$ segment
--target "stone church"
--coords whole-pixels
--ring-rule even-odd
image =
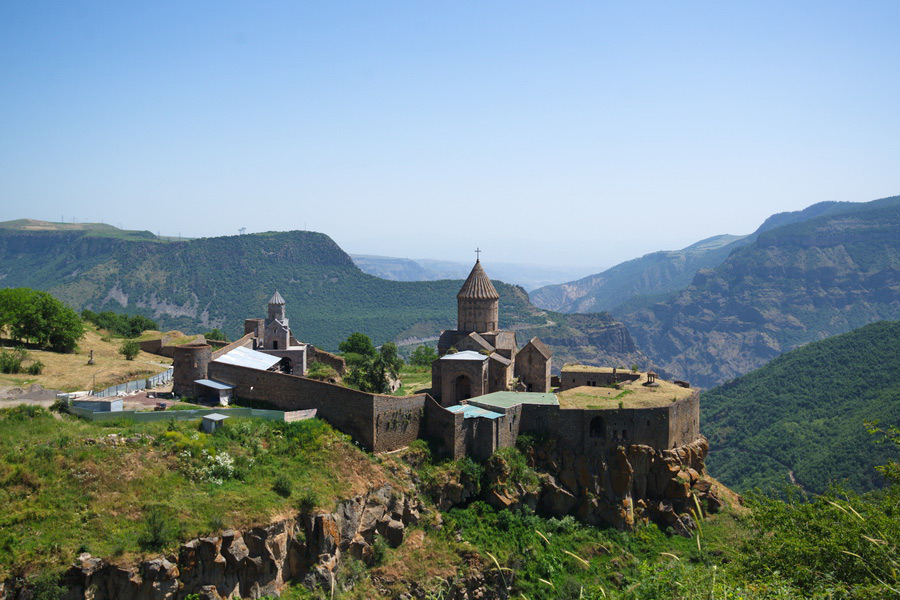
[[[499,294],[477,259],[474,267],[457,295],[458,311],[458,329],[443,331],[438,342],[438,358],[432,363],[432,395],[444,406],[452,406],[471,398],[498,391],[548,392],[550,388],[551,350],[535,336],[522,349],[518,349],[515,331],[499,330]]]

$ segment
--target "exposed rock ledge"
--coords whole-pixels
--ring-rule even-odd
[[[346,554],[370,564],[374,558],[372,546],[377,536],[382,536],[390,546],[397,547],[403,540],[406,526],[417,523],[422,509],[417,499],[405,495],[388,484],[340,503],[334,513],[321,513],[284,520],[242,532],[230,530],[219,535],[194,539],[182,545],[176,554],[144,561],[134,567],[123,567],[86,554],[80,555],[78,563],[67,571],[62,582],[67,591],[63,597],[67,600],[180,600],[192,593],[209,600],[224,598],[258,598],[265,595],[277,595],[288,581],[298,581],[330,589],[334,575]],[[7,581],[0,585],[0,600],[26,600],[33,596],[23,581]]]

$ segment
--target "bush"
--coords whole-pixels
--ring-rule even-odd
[[[138,539],[138,542],[142,549],[150,551],[158,551],[172,544],[176,540],[178,532],[177,527],[170,517],[165,513],[167,512],[162,506],[152,506],[145,513],[143,530]]]
[[[292,482],[288,477],[283,474],[278,474],[275,479],[273,485],[273,491],[279,495],[286,498],[291,496],[292,490]]]
[[[127,360],[133,360],[137,356],[140,351],[140,346],[138,342],[130,340],[123,343],[119,349],[119,353],[123,355]]]
[[[26,351],[22,348],[16,348],[15,350],[11,351],[4,350],[0,352],[0,372],[7,374],[16,374],[22,372],[22,363],[26,356]]]
[[[109,311],[98,313],[85,309],[82,313],[82,318],[92,322],[99,328],[104,329],[111,333],[122,337],[133,338],[140,336],[144,330],[154,330],[158,328],[158,324],[154,321],[141,315],[136,315],[130,316]]]
[[[59,577],[52,573],[47,573],[39,576],[33,581],[32,596],[33,600],[58,600],[62,598],[66,591],[65,587],[59,585]]]
[[[308,364],[307,373],[308,378],[319,380],[338,379],[338,372],[333,368],[323,363],[317,361],[313,361]]]
[[[297,498],[296,505],[299,511],[304,514],[310,514],[316,507],[319,503],[319,500],[315,492],[308,488],[302,489]]]
[[[33,375],[40,375],[43,371],[44,367],[44,363],[38,360],[31,363],[26,369],[27,373]]]

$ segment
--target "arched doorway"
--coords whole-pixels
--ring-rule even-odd
[[[589,426],[589,434],[591,438],[605,438],[605,432],[604,423],[602,417],[597,416],[591,419]]]
[[[288,374],[293,374],[293,362],[290,358],[284,357],[279,361],[278,366],[278,370],[283,373]]]
[[[454,391],[455,389],[454,397],[457,404],[462,401],[471,398],[471,380],[465,375],[461,375],[456,378],[454,385]]]

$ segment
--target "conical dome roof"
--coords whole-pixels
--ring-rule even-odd
[[[480,260],[476,260],[475,265],[457,295],[457,299],[499,299],[499,295],[489,278],[480,264]]]
[[[285,301],[278,291],[276,290],[272,297],[267,304],[274,305],[284,305]]]

